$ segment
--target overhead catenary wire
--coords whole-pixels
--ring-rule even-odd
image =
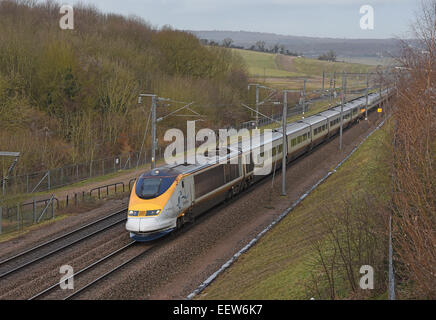
[[[279,124],[282,123],[258,111],[251,108],[245,104],[242,103],[241,105],[245,107],[246,108],[247,108],[256,113],[259,115],[260,115],[270,120]]]
[[[146,138],[148,129],[151,116],[151,110],[148,115],[147,125],[146,126],[146,130],[144,131],[144,135],[141,146],[139,155],[137,161],[137,171],[139,168],[139,164],[140,158],[142,154],[142,153]],[[143,112],[145,113],[144,109]]]

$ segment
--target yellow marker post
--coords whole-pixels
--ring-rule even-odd
[[[382,113],[383,111],[383,109],[382,108],[378,108],[378,113]]]

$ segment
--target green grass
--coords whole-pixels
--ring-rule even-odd
[[[323,61],[301,57],[301,58],[295,57],[293,67],[296,71],[294,72],[287,71],[280,67],[277,61],[277,54],[258,52],[248,50],[236,49],[232,49],[241,55],[247,65],[250,76],[255,77],[279,78],[294,77],[321,77],[323,71],[330,73],[337,72],[339,73],[343,71],[352,73],[363,72],[374,70],[374,66],[354,63],[332,62]],[[338,83],[340,83],[339,75],[338,77]]]
[[[277,66],[276,60],[276,55],[274,54],[265,53],[246,50],[233,49],[241,55],[247,65],[250,76],[257,77],[264,77],[262,76],[271,77],[292,77],[299,76],[299,74],[282,70]]]
[[[1,243],[14,239],[18,237],[23,236],[28,233],[33,231],[46,225],[51,224],[55,222],[63,220],[69,216],[64,214],[65,215],[60,215],[55,217],[55,218],[50,220],[46,220],[38,224],[35,224],[30,226],[26,226],[22,229],[6,233],[0,235],[0,243]]]
[[[365,142],[357,152],[333,175],[300,204],[297,208],[270,231],[251,249],[239,258],[235,264],[225,272],[197,298],[202,299],[306,299],[310,298],[306,289],[310,280],[310,271],[308,266],[317,256],[311,245],[311,239],[320,232],[321,226],[318,219],[323,206],[328,200],[335,199],[339,206],[343,195],[374,190],[380,190],[379,197],[385,197],[384,191],[389,181],[386,164],[380,160],[385,158],[387,133],[383,130],[379,130]],[[344,279],[339,279],[337,291],[341,297],[346,297],[349,292]]]
[[[340,73],[344,71],[351,73],[365,73],[374,69],[373,66],[364,65],[360,64],[352,63],[334,62],[322,61],[314,59],[304,58],[296,58],[294,61],[295,69],[296,67],[297,72],[311,76],[317,76],[322,75],[323,70],[324,72],[331,73],[335,72]]]

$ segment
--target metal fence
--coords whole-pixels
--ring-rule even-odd
[[[0,235],[21,230],[26,227],[46,221],[54,219],[60,213],[65,213],[67,209],[78,207],[81,205],[117,195],[130,193],[136,179],[131,179],[128,183],[120,182],[100,186],[89,191],[84,191],[80,193],[74,193],[66,196],[64,199],[60,200],[53,195],[50,198],[36,201],[36,200],[25,203],[18,203],[14,205],[0,205]]]
[[[81,163],[44,171],[23,175],[12,176],[8,179],[0,180],[1,194],[3,197],[26,193],[30,194],[33,193],[47,191],[57,188],[73,184],[87,179],[134,168],[138,166],[142,166],[151,162],[146,153],[142,153],[140,157],[138,153],[133,153],[126,155],[122,155],[112,158],[96,160],[86,163]],[[161,159],[163,155],[163,149],[159,148],[156,154],[157,161]]]
[[[42,200],[8,206],[0,207],[0,234],[18,231],[25,227],[55,218],[55,212],[56,208],[59,208],[59,200],[52,195],[49,199]]]

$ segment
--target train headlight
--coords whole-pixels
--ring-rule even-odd
[[[161,210],[150,210],[146,211],[146,216],[156,216],[160,214]]]
[[[136,217],[139,215],[139,211],[136,211],[130,210],[128,214],[129,216]]]

